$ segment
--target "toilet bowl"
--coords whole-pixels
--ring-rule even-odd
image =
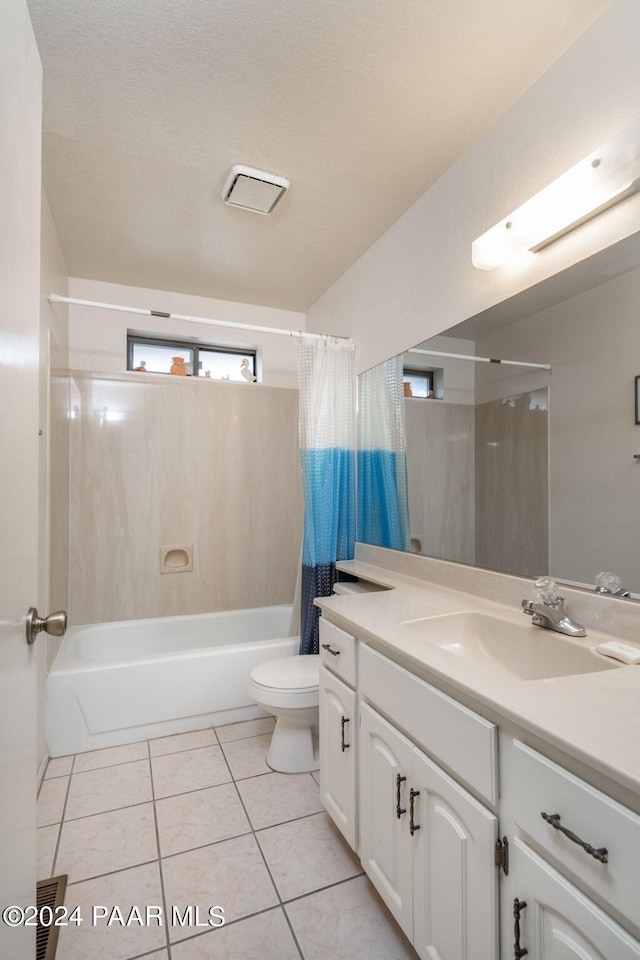
[[[285,773],[295,773],[310,772],[319,768],[318,749],[319,697],[319,655],[300,655],[273,659],[260,663],[252,669],[248,688],[249,694],[260,707],[277,717],[266,761],[273,770]]]

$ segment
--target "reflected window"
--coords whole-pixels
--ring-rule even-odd
[[[434,396],[434,371],[430,370],[423,370],[404,367],[403,372],[404,394],[411,397],[418,398],[429,398]]]

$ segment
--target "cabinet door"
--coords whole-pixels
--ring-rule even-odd
[[[359,793],[360,855],[363,867],[389,909],[409,938],[413,938],[413,898],[412,845],[408,827],[408,778],[415,750],[410,742],[366,704],[360,702],[359,758]],[[398,806],[398,785],[400,790]]]
[[[355,692],[321,666],[319,688],[320,728],[320,791],[324,806],[353,849],[357,848],[356,800],[357,731],[357,698]]]
[[[640,956],[640,943],[608,916],[520,840],[515,838],[512,845],[513,888],[516,892],[518,901],[527,905],[520,908],[520,947],[527,949],[532,960],[638,960]],[[512,902],[504,907],[511,926],[513,906]]]
[[[498,956],[498,877],[494,859],[498,827],[497,818],[433,762],[415,748],[412,773],[408,781],[409,790],[414,792],[410,815],[414,828],[414,945],[421,957],[430,960],[489,960]]]

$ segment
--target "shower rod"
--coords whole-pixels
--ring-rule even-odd
[[[412,354],[417,354],[482,363],[488,363],[539,369],[546,370],[550,372],[552,368],[551,364],[545,364],[517,361],[480,357],[473,355],[467,355],[427,350],[419,348],[413,348],[404,352]]]
[[[112,310],[140,315],[164,318],[208,325],[234,328],[249,331],[288,336],[296,338],[325,339],[334,339],[343,340],[348,338],[289,329],[270,327],[252,324],[214,319],[147,309],[131,307],[67,297],[51,293],[47,295],[49,301],[55,303],[63,303]]]

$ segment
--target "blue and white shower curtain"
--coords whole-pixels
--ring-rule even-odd
[[[358,376],[358,436],[357,485],[358,491],[357,535],[359,540],[377,546],[405,550],[410,546],[405,418],[402,355],[391,359]]]
[[[313,606],[314,597],[330,596],[335,580],[335,561],[353,558],[355,537],[354,374],[354,342],[349,339],[327,337],[320,339],[300,338],[297,342],[298,373],[300,393],[299,427],[304,500],[305,505],[302,559],[301,614],[301,654],[319,653],[318,609]]]

